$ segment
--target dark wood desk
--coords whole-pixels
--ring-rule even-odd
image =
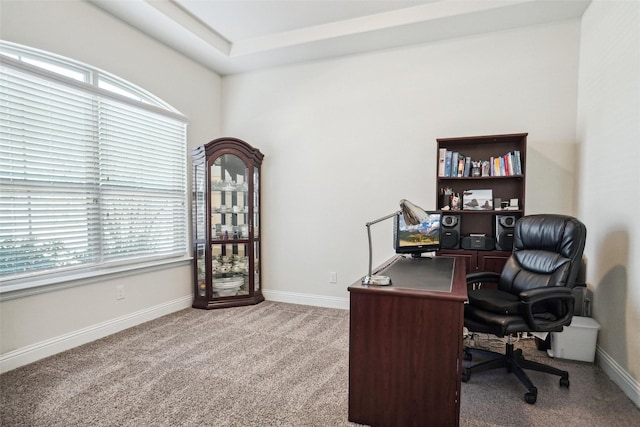
[[[459,420],[462,355],[463,307],[467,294],[464,263],[447,257],[433,258],[399,258],[378,273],[391,277],[393,284],[389,286],[369,286],[358,283],[350,286],[349,396],[349,421],[377,427],[382,426],[402,427],[407,426],[459,426]]]

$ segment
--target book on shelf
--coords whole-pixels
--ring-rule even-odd
[[[445,172],[444,176],[446,177],[450,177],[451,175],[450,173],[452,158],[453,153],[450,151],[446,151],[445,156]]]
[[[471,157],[467,156],[465,158],[463,175],[461,175],[466,177],[471,176],[471,161],[472,163]]]
[[[446,148],[441,148],[439,149],[438,168],[438,175],[441,177],[446,176],[445,174],[446,156],[447,152]]]
[[[515,150],[514,153],[514,157],[516,174],[518,175],[522,175],[522,168],[520,152],[519,150]]]
[[[465,176],[464,173],[465,163],[465,159],[461,154],[459,157],[457,173],[457,177],[461,177]]]
[[[457,177],[458,163],[459,152],[452,152],[452,156],[449,176],[452,177]]]

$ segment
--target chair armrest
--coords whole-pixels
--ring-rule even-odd
[[[478,283],[497,283],[500,277],[500,273],[490,272],[474,272],[472,273],[467,273],[466,278],[467,284]]]
[[[531,304],[549,299],[554,299],[558,298],[571,297],[573,294],[571,288],[561,287],[547,286],[549,287],[544,287],[529,289],[525,291],[522,291],[519,295],[522,301],[526,303],[531,303]]]
[[[563,287],[543,287],[526,290],[520,293],[519,296],[522,303],[523,311],[523,315],[531,329],[537,332],[546,332],[557,327],[567,325],[570,321],[573,315],[575,299],[571,289]],[[548,300],[554,300],[564,304],[564,315],[561,317],[552,321],[543,319],[535,319],[532,308],[534,304]]]

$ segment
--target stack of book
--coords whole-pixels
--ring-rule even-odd
[[[444,148],[439,149],[438,170],[439,177],[468,177],[472,176],[472,162],[475,162],[472,158],[456,151],[451,151]],[[507,176],[522,175],[522,163],[519,149],[497,157],[492,157],[488,160],[484,160],[480,161],[482,166],[481,171],[481,176]]]

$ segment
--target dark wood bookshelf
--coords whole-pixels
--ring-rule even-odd
[[[497,233],[503,231],[497,223],[499,216],[511,216],[518,218],[525,215],[526,151],[527,133],[458,137],[437,139],[436,164],[436,204],[438,209],[442,209],[441,189],[450,188],[453,193],[462,195],[466,191],[491,189],[493,198],[506,202],[518,198],[518,210],[495,209],[485,210],[443,210],[443,215],[455,215],[459,220],[454,228],[459,236],[459,242],[455,248],[443,246],[438,255],[455,256],[465,261],[468,272],[479,270],[500,272],[511,250],[470,250],[462,248],[461,242],[464,237],[473,234],[483,234],[495,241]],[[520,155],[520,165],[521,173],[504,176],[440,176],[440,149],[458,153],[475,161],[488,160],[518,151]],[[459,206],[462,207],[462,199]]]

